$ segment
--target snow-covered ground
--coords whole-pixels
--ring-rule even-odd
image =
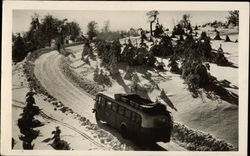
[[[101,148],[97,146],[77,132],[77,131],[66,125],[66,126],[59,122],[55,122],[51,120],[45,118],[39,115],[34,117],[45,125],[34,129],[40,130],[39,136],[31,143],[35,144],[34,149],[40,149],[38,150],[44,149],[48,150],[53,149],[49,144],[53,141],[48,142],[44,142],[45,139],[51,138],[54,136],[50,132],[54,131],[56,126],[59,126],[62,132],[61,135],[61,139],[67,141],[72,149],[85,150],[100,150]],[[20,131],[17,125],[17,121],[20,117],[20,115],[23,111],[23,107],[25,106],[25,94],[29,91],[28,87],[27,82],[23,74],[22,67],[22,63],[18,63],[19,67],[13,67],[18,70],[13,71],[12,77],[13,81],[12,98],[13,103],[12,116],[12,132],[15,143],[14,149],[22,149],[22,141],[19,141]],[[58,110],[54,110],[53,105],[47,101],[44,101],[44,96],[38,94],[33,97],[36,99],[36,105],[46,114],[50,117],[76,127],[79,129],[85,128],[78,123],[75,123],[80,121],[76,120],[74,117],[70,117],[63,113]],[[83,131],[88,132],[87,129]]]
[[[64,57],[54,50],[53,52],[43,55],[35,62],[35,73],[37,78],[50,94],[61,101],[66,106],[70,108],[75,112],[87,118],[92,124],[96,124],[95,118],[92,112],[92,108],[94,107],[94,102],[93,97],[84,92],[73,84],[72,82],[68,80],[63,73],[60,68],[60,62]],[[105,132],[112,136],[113,140],[119,140],[118,145],[121,144],[121,145],[126,144],[126,150],[143,150],[144,148],[136,146],[132,141],[123,139],[115,130],[111,129],[106,130],[102,128]],[[169,150],[186,150],[172,142],[168,145],[172,146],[169,149],[168,146],[163,146]],[[92,71],[95,68],[84,68],[84,66],[79,67],[88,70],[88,73]],[[75,50],[83,46],[77,46],[75,47],[71,47],[71,50]],[[94,77],[88,77],[92,74],[88,74],[87,78],[91,79]],[[95,137],[95,133],[89,135]],[[79,68],[75,69],[80,72]],[[104,144],[108,144],[105,141]],[[78,57],[78,61],[80,61]],[[122,149],[122,147],[119,148]],[[76,55],[79,56],[81,55]]]
[[[196,129],[214,135],[217,139],[222,139],[232,144],[236,147],[238,147],[238,106],[230,103],[219,98],[215,100],[210,99],[204,94],[198,98],[193,98],[192,96],[180,75],[174,74],[168,71],[160,72],[139,67],[133,67],[139,77],[141,86],[149,84],[148,80],[144,78],[145,73],[149,71],[152,75],[152,78],[161,89],[164,89],[171,100],[174,104],[178,111],[175,111],[170,108],[168,108],[172,113],[175,121],[177,121],[193,129]],[[237,94],[238,94],[238,68],[230,67],[224,67],[213,64],[210,63],[210,74],[220,80],[228,80],[234,88],[225,88]],[[77,58],[71,58],[72,63],[71,65],[79,75],[93,81],[93,72],[96,66],[100,66],[100,60],[90,60],[90,65],[84,63],[79,59],[81,56],[82,46],[77,46],[71,50],[78,52]],[[104,92],[112,97],[116,93],[122,93],[129,92],[131,84],[131,81],[124,79],[126,66],[123,63],[118,64],[120,75],[116,80],[112,80],[112,87],[107,87]],[[211,40],[212,48],[217,50],[221,44],[226,57],[236,66],[238,66],[238,43],[230,42],[224,42],[224,40]],[[225,33],[223,29],[217,29],[222,32],[221,38],[225,39],[225,34],[229,33],[232,41],[238,38],[237,30],[231,29],[227,29]],[[155,100],[160,94],[160,90],[156,89],[144,96],[148,97],[152,100]],[[199,30],[199,32],[206,30],[211,38],[214,38],[216,32],[213,32],[213,28],[204,28],[204,30]],[[166,66],[168,63],[168,59],[163,59]],[[136,38],[131,38],[133,43]],[[107,70],[103,69],[105,74]]]
[[[33,149],[43,149],[54,150],[50,145],[52,141],[47,142],[47,140],[53,136],[50,132],[54,131],[56,126],[60,126],[61,132],[61,139],[67,141],[73,150],[151,150],[151,148],[160,148],[170,150],[185,150],[185,149],[172,142],[167,146],[164,145],[161,147],[157,145],[154,147],[143,147],[137,146],[134,142],[122,138],[120,134],[115,130],[105,125],[97,125],[92,110],[94,103],[93,98],[75,86],[64,76],[59,68],[60,58],[64,58],[58,52],[54,51],[50,53],[42,55],[35,63],[35,72],[36,76],[41,83],[56,100],[52,100],[45,96],[40,94],[34,95],[37,105],[41,110],[41,115],[34,117],[45,125],[35,129],[40,130],[40,135],[31,143],[35,145]],[[29,90],[28,83],[23,73],[23,62],[13,66],[13,113],[12,132],[15,143],[14,149],[22,149],[22,141],[19,140],[20,131],[17,125],[17,120],[19,119],[25,105],[25,95]],[[67,111],[62,114],[61,108],[68,107],[72,111]],[[64,107],[59,107],[56,105],[61,105],[62,103]]]
[[[57,123],[40,116],[35,117],[46,125],[37,128],[41,133],[38,138],[33,141],[35,145],[35,149],[53,149],[48,142],[43,142],[43,140],[53,137],[51,133],[58,125],[62,131],[61,138],[70,143],[71,148],[77,150],[112,150],[116,145],[118,150],[144,150],[140,147],[137,147],[134,143],[128,140],[122,139],[120,135],[116,131],[104,126],[97,125],[92,110],[94,103],[92,97],[75,86],[65,76],[59,66],[63,56],[55,51],[40,56],[35,63],[35,75],[45,89],[54,97],[59,100],[67,107],[72,109],[75,113],[63,113],[48,101],[45,96],[39,94],[35,95],[36,103],[47,116],[57,120]],[[229,103],[220,99],[214,100],[208,99],[205,94],[200,98],[193,98],[180,75],[174,74],[168,71],[161,72],[145,68],[137,67],[132,68],[137,74],[139,78],[139,84],[143,86],[150,85],[150,81],[144,77],[146,73],[151,73],[153,81],[158,85],[160,89],[164,89],[169,98],[177,109],[177,111],[168,108],[172,113],[174,120],[191,128],[212,134],[218,139],[222,139],[238,147],[238,106]],[[12,133],[16,143],[13,149],[22,149],[22,143],[18,137],[20,134],[17,124],[17,120],[22,112],[22,107],[24,107],[25,95],[28,91],[27,82],[23,73],[22,63],[13,66],[13,72],[12,76],[13,86],[13,118]],[[69,48],[76,54],[76,58],[69,58],[73,62],[69,65],[81,77],[87,78],[88,80],[93,81],[93,72],[96,66],[100,66],[100,59],[90,60],[90,65],[84,63],[80,60],[83,47],[84,46],[80,45]],[[223,67],[210,63],[210,73],[219,80],[228,80],[234,88],[225,88],[237,94],[238,94],[238,68],[228,67]],[[118,66],[120,74],[112,83],[112,87],[105,87],[105,93],[112,96],[116,93],[125,93],[130,91],[131,81],[124,78],[126,67],[122,62]],[[212,49],[218,49],[219,45],[221,44],[227,58],[238,67],[238,43],[211,40]],[[171,142],[166,144],[158,143],[167,150],[185,150],[175,143]],[[142,95],[154,101],[160,94],[160,90],[154,89],[153,91]],[[89,120],[89,124],[84,125],[79,116],[84,117]],[[239,36],[235,33],[231,32],[230,38],[234,41]],[[211,30],[209,34],[212,38],[215,33]],[[168,63],[168,59],[163,59],[166,66]],[[108,72],[104,68],[104,72]],[[221,35],[222,39],[225,36]]]

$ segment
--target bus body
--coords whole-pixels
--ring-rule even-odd
[[[168,142],[170,141],[171,131],[173,127],[172,119],[170,113],[166,110],[166,106],[160,103],[153,103],[152,101],[142,98],[135,94],[115,94],[115,99],[112,98],[101,93],[96,95],[96,99],[95,105],[93,111],[95,114],[97,121],[101,120],[106,122],[113,127],[119,130],[123,137],[130,137],[137,140],[145,142],[160,142],[158,141]]]

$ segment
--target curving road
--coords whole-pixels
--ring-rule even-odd
[[[57,51],[53,51],[51,52],[43,55],[38,58],[35,62],[35,66],[34,71],[37,78],[40,82],[43,87],[53,96],[57,99],[64,103],[64,105],[70,108],[74,111],[89,119],[92,123],[96,123],[94,115],[92,112],[92,109],[94,105],[94,102],[92,98],[81,90],[72,84],[65,76],[60,69],[59,64],[61,60],[64,56],[60,55]],[[160,144],[160,147],[161,146],[167,150],[176,151],[185,150],[185,149],[176,144],[172,142],[165,144]],[[123,143],[125,143],[131,145],[131,142],[120,139],[119,135],[115,134],[112,130],[108,131],[117,136]],[[139,148],[139,150],[144,150],[141,148]]]
[[[84,116],[90,120],[91,122],[95,123],[95,119],[92,110],[94,103],[93,99],[88,96],[87,94],[83,93],[80,89],[76,87],[67,79],[66,79],[59,66],[60,61],[64,56],[60,55],[57,51],[53,51],[51,52],[43,55],[38,58],[35,63],[35,67],[34,71],[37,78],[41,83],[42,86],[52,95],[59,100],[64,103],[65,106],[69,107],[75,111],[76,112]]]

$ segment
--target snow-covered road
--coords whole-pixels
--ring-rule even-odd
[[[36,60],[35,65],[34,71],[37,78],[41,83],[44,88],[53,96],[62,102],[68,107],[72,109],[76,112],[84,116],[89,119],[92,123],[95,123],[95,119],[92,110],[94,103],[93,99],[87,95],[88,94],[82,92],[79,88],[75,87],[70,81],[66,79],[59,66],[60,61],[64,56],[60,55],[57,51],[53,51],[51,52],[43,55]]]
[[[53,51],[51,52],[43,55],[38,58],[35,63],[35,67],[34,71],[37,78],[41,83],[44,88],[53,96],[57,99],[64,103],[64,105],[70,108],[74,111],[89,119],[91,123],[96,123],[94,115],[92,112],[92,110],[94,103],[93,99],[86,93],[85,93],[81,90],[72,84],[65,76],[60,69],[59,65],[61,60],[64,56],[60,55],[57,51]],[[186,150],[173,142],[169,142],[171,143],[165,143],[167,144],[160,143],[160,146],[164,148],[169,151],[175,151]],[[126,144],[130,144],[130,141],[126,141]],[[112,132],[112,130],[108,132]]]

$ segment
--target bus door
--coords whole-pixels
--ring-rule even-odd
[[[112,126],[115,127],[117,127],[117,121],[118,113],[117,115],[118,108],[118,104],[114,102],[112,102],[111,109],[112,122]]]
[[[124,122],[124,118],[125,108],[122,106],[121,105],[117,105],[117,112],[116,123],[116,127],[119,129],[122,122]]]
[[[98,100],[97,104],[98,102],[97,108],[99,116],[101,120],[105,120],[105,114],[104,116],[106,102],[105,98],[101,96],[98,96]]]

